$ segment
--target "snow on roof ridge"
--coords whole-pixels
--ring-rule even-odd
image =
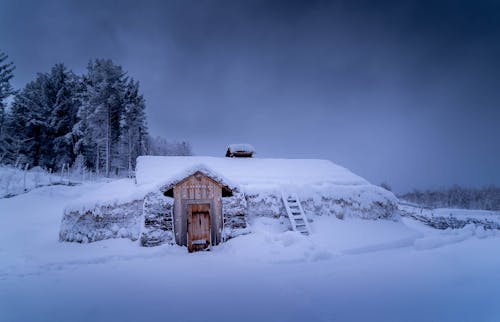
[[[174,186],[186,178],[196,173],[196,172],[200,172],[221,184],[221,185],[226,186],[232,190],[240,191],[240,189],[238,185],[211,168],[206,165],[202,163],[198,163],[187,168],[183,170],[173,174],[168,178],[161,180],[162,181],[155,186],[159,189],[168,189]]]

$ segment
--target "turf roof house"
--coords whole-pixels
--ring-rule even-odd
[[[254,216],[282,217],[284,223],[289,223],[283,197],[292,193],[297,196],[308,220],[314,220],[315,215],[334,215],[339,218],[354,217],[369,219],[390,218],[395,214],[397,200],[392,193],[373,185],[346,169],[327,160],[303,159],[276,159],[242,158],[141,156],[137,159],[136,184],[122,180],[107,184],[100,190],[73,202],[65,209],[60,232],[60,241],[88,242],[111,238],[121,238],[140,239],[143,246],[151,246],[167,243],[186,245],[191,251],[217,244],[235,236],[250,232],[247,222]]]

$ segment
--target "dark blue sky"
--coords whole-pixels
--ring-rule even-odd
[[[227,143],[248,142],[255,146],[260,157],[328,158],[377,183],[388,181],[398,192],[418,188],[447,186],[455,183],[471,186],[500,183],[500,1],[234,1],[36,1],[2,0],[0,4],[0,50],[5,51],[17,66],[14,84],[19,89],[38,72],[47,71],[54,63],[63,62],[77,73],[82,72],[90,58],[112,58],[140,82],[147,101],[151,134],[191,141],[196,154],[223,155]]]

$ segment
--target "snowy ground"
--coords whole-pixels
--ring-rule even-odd
[[[334,217],[316,217],[311,226],[313,233],[309,238],[291,232],[283,232],[277,220],[262,218],[251,222],[252,234],[236,238],[207,252],[188,254],[184,248],[173,246],[142,248],[128,240],[110,240],[89,244],[58,243],[58,232],[64,204],[85,192],[95,191],[103,182],[72,187],[48,186],[8,199],[0,199],[0,321],[300,321],[500,321],[500,232],[483,230],[468,226],[460,230],[435,230],[410,219],[403,219],[399,222],[354,220],[339,220]]]

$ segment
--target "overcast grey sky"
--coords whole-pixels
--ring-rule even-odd
[[[161,1],[38,1],[0,0],[0,50],[6,52],[17,66],[14,84],[19,89],[38,72],[46,72],[55,63],[62,62],[77,73],[83,72],[89,58],[112,58],[140,82],[147,102],[150,133],[172,139],[189,139],[196,154],[223,156],[227,143],[247,142],[253,144],[261,157],[325,158],[335,161],[377,184],[386,180],[398,191],[420,188],[448,186],[455,183],[471,186],[500,183],[500,1],[235,1],[195,0]]]

